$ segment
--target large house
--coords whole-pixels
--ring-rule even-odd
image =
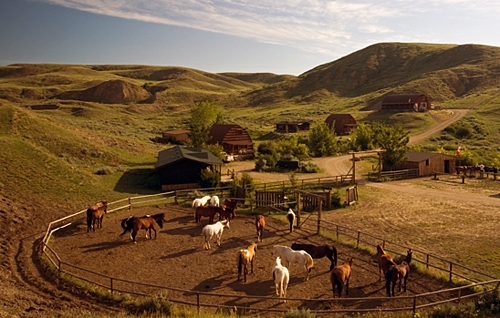
[[[357,126],[356,121],[352,115],[348,114],[331,114],[326,118],[325,123],[331,128],[333,128],[337,136],[349,135],[354,132]]]
[[[175,146],[171,148],[161,150],[158,154],[157,164],[155,168],[159,171],[162,191],[169,191],[173,190],[199,188],[199,183],[201,179],[201,173],[203,169],[209,169],[220,173],[223,162],[208,151],[200,148],[180,146]]]
[[[254,149],[253,142],[248,132],[239,125],[231,124],[214,124],[210,130],[210,138],[208,142],[210,144],[218,144],[222,146],[227,154],[242,159],[252,159],[254,156]]]
[[[402,94],[400,95],[389,95],[385,96],[382,102],[380,110],[401,111],[419,111],[424,112],[431,109],[431,98],[423,94]]]

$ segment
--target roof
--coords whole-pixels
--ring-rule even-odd
[[[429,159],[433,157],[441,155],[451,157],[449,158],[454,158],[453,156],[444,154],[427,152],[407,152],[406,155],[406,160],[404,161],[413,162],[421,162]]]
[[[350,114],[331,114],[326,118],[325,122],[330,123],[331,123],[334,121],[338,122],[339,121],[346,118],[350,119],[354,119],[354,117]]]
[[[213,144],[217,143],[222,144],[224,138],[231,129],[235,128],[244,130],[241,126],[234,124],[215,124],[211,127],[210,132],[210,137],[211,135],[210,143]]]
[[[389,95],[385,96],[382,102],[384,104],[398,104],[413,103],[421,96],[425,94],[404,94],[402,95]]]
[[[306,121],[281,121],[276,124],[288,124],[295,125],[310,124],[310,122]]]
[[[180,129],[178,130],[172,130],[163,132],[163,134],[174,135],[189,134],[190,132],[190,130],[184,130]]]
[[[208,165],[213,164],[223,165],[223,162],[207,150],[197,147],[192,147],[178,146],[178,145],[171,148],[161,150],[158,154],[158,158],[156,168],[162,167],[184,159],[190,160],[198,162],[205,163]]]

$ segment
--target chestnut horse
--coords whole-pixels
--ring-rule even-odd
[[[217,206],[200,206],[196,208],[195,213],[195,220],[199,225],[201,222],[201,218],[204,217],[208,217],[209,219],[209,224],[213,224],[214,222],[214,218],[216,214],[219,214],[219,221],[223,218],[227,218],[228,220],[231,216],[235,217],[231,213],[227,214],[226,212],[226,208],[224,205],[219,207]]]
[[[155,240],[157,235],[156,230],[154,226],[156,223],[161,228],[163,228],[163,222],[165,222],[164,213],[160,213],[152,216],[150,215],[146,215],[142,217],[136,217],[132,216],[121,221],[121,225],[124,230],[120,235],[121,236],[125,234],[126,232],[131,231],[131,238],[134,243],[136,243],[136,235],[140,229],[146,229],[146,238],[148,238],[148,230],[149,232],[149,239],[152,239],[151,231],[154,231],[155,235]]]
[[[322,258],[326,256],[331,262],[330,269],[331,271],[337,264],[337,249],[332,245],[321,245],[305,244],[293,243],[290,247],[294,250],[303,250],[307,252],[314,259]]]
[[[251,269],[251,273],[253,273],[253,262],[256,254],[257,248],[257,243],[255,242],[251,244],[245,249],[240,249],[237,254],[238,277],[238,281],[240,281],[241,274],[243,268],[244,282],[248,281],[247,280],[248,266],[250,263]]]
[[[101,201],[94,205],[88,207],[86,214],[87,228],[87,233],[91,230],[95,231],[95,227],[102,228],[102,221],[105,213],[107,213],[107,208],[108,204],[107,201]]]
[[[255,218],[255,224],[257,235],[257,240],[258,242],[262,242],[262,238],[265,225],[265,219],[263,215],[257,215]]]
[[[343,296],[348,295],[349,280],[351,276],[352,270],[353,258],[349,258],[343,265],[337,266],[332,269],[330,279],[332,286],[333,297],[335,297],[335,287],[337,285],[339,298]]]
[[[379,282],[381,279],[381,273],[383,272],[385,278],[388,269],[390,265],[396,265],[396,264],[393,259],[393,258],[386,254],[384,250],[381,245],[377,245],[377,259],[379,267]]]
[[[391,295],[390,285],[392,281],[392,296],[396,295],[394,291],[395,289],[395,285],[399,279],[399,292],[401,292],[402,286],[402,282],[404,279],[404,292],[406,292],[407,280],[409,275],[410,269],[410,265],[412,258],[412,251],[410,248],[407,252],[407,255],[401,264],[397,265],[391,265],[388,269],[386,276],[386,291],[389,298]]]

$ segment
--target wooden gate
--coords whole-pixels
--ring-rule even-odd
[[[320,201],[322,202],[322,207],[328,210],[331,209],[332,203],[331,196],[331,192],[308,192],[308,194],[314,194],[312,195],[303,195],[302,198],[302,206],[303,210],[307,211],[311,211],[319,207]]]
[[[256,203],[256,207],[262,207],[272,205],[281,205],[284,203],[285,199],[284,191],[271,191],[261,190],[257,190],[255,191]]]

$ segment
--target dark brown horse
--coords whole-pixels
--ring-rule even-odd
[[[331,262],[330,269],[331,271],[337,264],[337,249],[332,245],[321,245],[305,244],[293,243],[290,247],[294,250],[303,250],[307,252],[314,259],[322,258],[326,256]]]
[[[262,238],[265,226],[265,219],[263,215],[257,215],[255,218],[255,224],[257,235],[257,240],[258,242],[262,242]]]
[[[387,296],[391,297],[391,290],[390,285],[392,282],[392,296],[395,296],[395,285],[399,279],[399,292],[401,292],[402,287],[402,283],[404,280],[404,292],[406,292],[407,281],[410,271],[410,265],[412,258],[412,251],[410,248],[407,252],[407,255],[401,264],[393,265],[390,266],[386,274],[386,288]]]
[[[107,213],[107,208],[108,204],[107,201],[101,201],[94,205],[89,207],[87,210],[86,214],[87,228],[87,232],[91,231],[89,230],[95,231],[95,227],[102,228],[102,221],[105,213]]]
[[[196,208],[195,213],[195,219],[198,224],[202,223],[201,222],[201,218],[204,217],[208,217],[209,219],[209,224],[213,224],[215,215],[219,214],[219,218],[220,220],[224,218],[225,218],[229,219],[232,215],[231,213],[227,214],[225,206],[224,205],[220,207],[214,206],[200,206]]]
[[[351,277],[353,260],[351,257],[343,265],[337,266],[332,269],[330,279],[332,286],[333,297],[335,297],[335,288],[337,285],[339,298],[342,298],[343,295],[348,295],[348,289],[350,277]]]
[[[148,238],[148,230],[149,232],[149,237],[151,240],[152,236],[151,231],[154,231],[156,240],[156,230],[153,224],[158,224],[159,228],[163,228],[163,222],[166,222],[165,217],[165,213],[160,213],[153,215],[147,215],[139,217],[132,216],[121,221],[121,225],[124,230],[120,235],[121,236],[130,231],[131,233],[131,238],[135,244],[136,242],[136,236],[139,230],[142,229],[146,230],[146,238]]]

